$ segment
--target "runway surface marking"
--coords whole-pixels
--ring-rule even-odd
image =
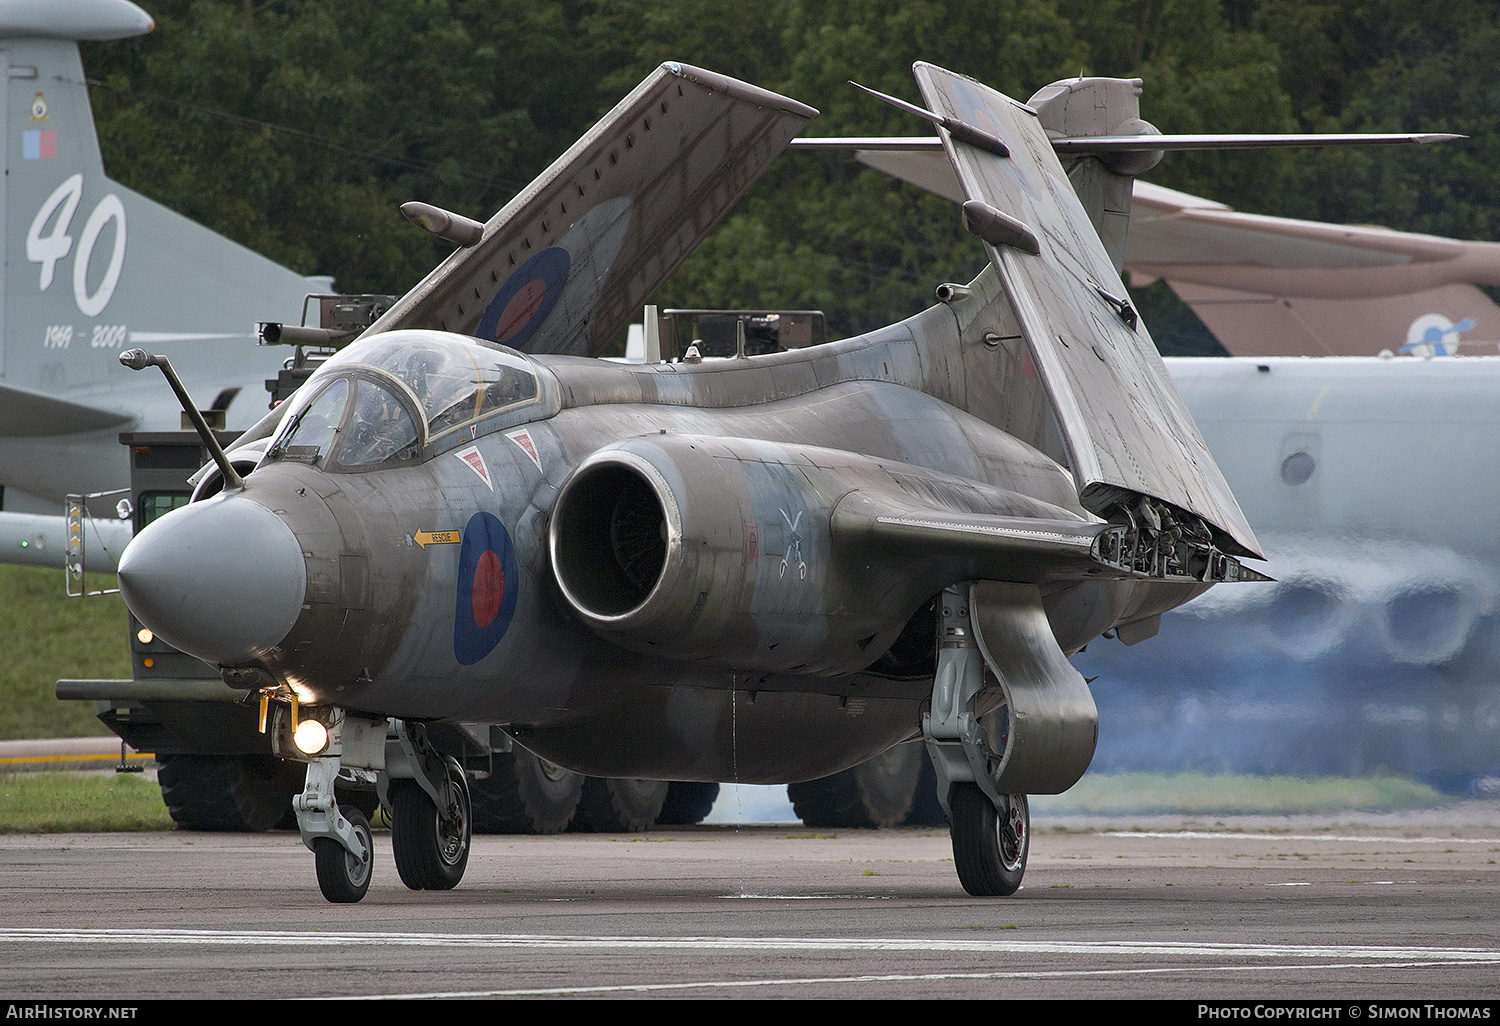
[[[330,932],[145,929],[0,928],[0,943],[52,943],[74,945],[185,945],[349,947],[427,947],[625,950],[659,949],[763,951],[899,951],[1034,954],[1325,959],[1356,959],[1362,964],[1417,962],[1437,964],[1500,964],[1500,950],[1401,946],[1269,944],[1133,941],[1054,941],[881,938],[754,937],[465,934],[389,932]]]
[[[1116,838],[1183,839],[1220,839],[1282,841],[1330,841],[1350,843],[1420,844],[1500,844],[1500,838],[1456,838],[1324,835],[1300,835],[1268,833],[1171,831],[1104,831],[1101,836]]]
[[[727,989],[784,986],[800,986],[962,980],[1028,980],[1068,978],[1178,975],[1196,973],[1353,970],[1373,968],[1376,963],[1356,962],[1311,965],[1301,964],[1217,965],[1120,969],[970,972],[952,972],[921,974],[889,974],[834,977],[779,978],[652,984],[630,984],[545,988],[531,988],[344,996],[339,999],[360,1000],[485,998],[680,991],[723,988]],[[1382,963],[1378,964],[1381,970],[1429,968],[1454,964],[1450,962]]]

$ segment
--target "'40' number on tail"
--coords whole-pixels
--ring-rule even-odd
[[[123,204],[112,192],[99,201],[85,224],[74,261],[73,276],[74,297],[80,311],[87,317],[97,316],[106,308],[119,281],[126,249],[126,219]],[[67,233],[82,196],[83,175],[75,174],[63,182],[42,205],[32,222],[26,238],[27,260],[41,265],[39,288],[45,292],[53,282],[56,263],[72,251],[73,237]],[[112,221],[115,225],[113,247],[105,273],[97,288],[90,293],[88,286],[88,271],[94,247],[107,224]],[[42,235],[50,220],[53,224],[50,233]]]

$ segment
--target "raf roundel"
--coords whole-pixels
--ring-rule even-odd
[[[478,512],[471,517],[464,530],[457,579],[454,642],[455,657],[461,665],[472,665],[493,651],[508,630],[516,608],[519,582],[518,567],[510,536],[500,519],[486,512]]]
[[[560,247],[553,247],[539,253],[527,261],[506,280],[487,308],[478,328],[478,336],[522,349],[544,322],[558,301],[567,282],[571,259],[567,251]]]

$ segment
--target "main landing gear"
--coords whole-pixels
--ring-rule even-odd
[[[1020,888],[1029,851],[1030,826],[1027,793],[1062,793],[1082,775],[1091,759],[1097,733],[1097,713],[1085,682],[1058,648],[1036,587],[985,582],[946,588],[939,601],[938,660],[930,711],[923,716],[923,736],[935,772],[938,798],[948,815],[955,862],[961,885],[973,896],[1009,896]]]

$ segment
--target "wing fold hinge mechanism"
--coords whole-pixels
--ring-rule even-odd
[[[1115,569],[1128,576],[1201,583],[1264,582],[1274,579],[1245,566],[1234,556],[1221,550],[1214,544],[1212,532],[1199,517],[1138,494],[1133,502],[1121,502],[1111,510],[1110,521],[1095,537],[1091,554],[1095,561]]]

